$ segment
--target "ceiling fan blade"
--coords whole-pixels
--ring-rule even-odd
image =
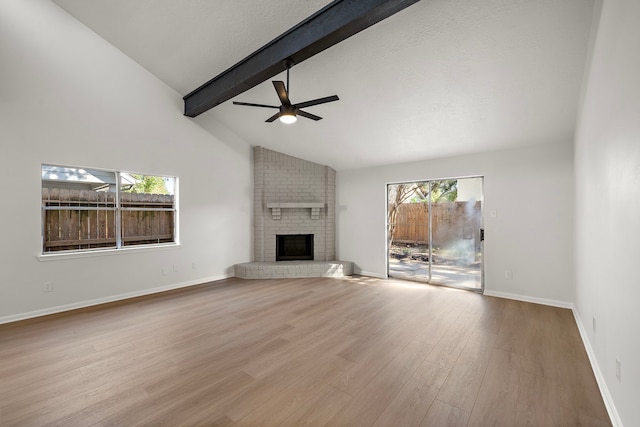
[[[317,121],[322,119],[322,117],[317,116],[301,110],[298,110],[297,113],[300,116]]]
[[[279,107],[280,106],[275,106],[260,104],[252,103],[240,102],[234,101],[233,104],[235,105],[250,106],[255,107],[274,108],[278,109]]]
[[[291,105],[285,85],[283,81],[273,81],[274,88],[275,88],[277,93],[280,100],[283,105]]]
[[[279,112],[277,113],[266,120],[265,122],[271,123],[272,122],[279,118],[281,114],[281,112]]]
[[[297,108],[305,108],[307,107],[321,104],[335,101],[339,100],[339,98],[336,94],[332,96],[326,97],[308,101],[300,103],[293,105]]]

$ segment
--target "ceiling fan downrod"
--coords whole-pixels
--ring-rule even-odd
[[[289,74],[290,68],[294,65],[294,61],[290,58],[283,60],[283,64],[286,68],[286,91],[288,96],[290,97],[290,87]]]

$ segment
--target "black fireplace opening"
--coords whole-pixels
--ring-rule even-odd
[[[276,235],[276,261],[307,260],[314,260],[314,251],[313,234],[298,234],[296,235]]]

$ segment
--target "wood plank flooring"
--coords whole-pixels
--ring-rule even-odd
[[[569,310],[482,296],[477,294],[414,283],[354,276],[346,279],[227,280],[186,289],[0,326],[0,426],[15,426],[421,426],[611,426],[572,314]]]

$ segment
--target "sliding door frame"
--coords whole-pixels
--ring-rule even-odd
[[[416,282],[471,291],[483,294],[485,287],[485,275],[484,214],[484,183],[485,177],[482,175],[470,175],[445,178],[435,178],[389,182],[385,183],[385,196],[386,208],[385,235],[386,239],[385,243],[386,263],[386,277],[391,279],[390,272],[390,251],[389,224],[390,220],[389,215],[389,208],[390,204],[389,195],[389,187],[395,185],[417,183],[429,183],[439,181],[470,179],[477,178],[481,179],[481,193],[482,191],[480,210],[480,234],[481,232],[480,247],[481,258],[480,267],[480,288],[474,288],[452,284],[441,283],[432,281],[432,259],[433,254],[432,249],[432,212],[431,205],[432,201],[431,192],[431,185],[429,185],[428,200],[428,224],[429,242],[428,281],[425,282],[416,280]],[[409,279],[398,279],[401,280],[411,280]]]

